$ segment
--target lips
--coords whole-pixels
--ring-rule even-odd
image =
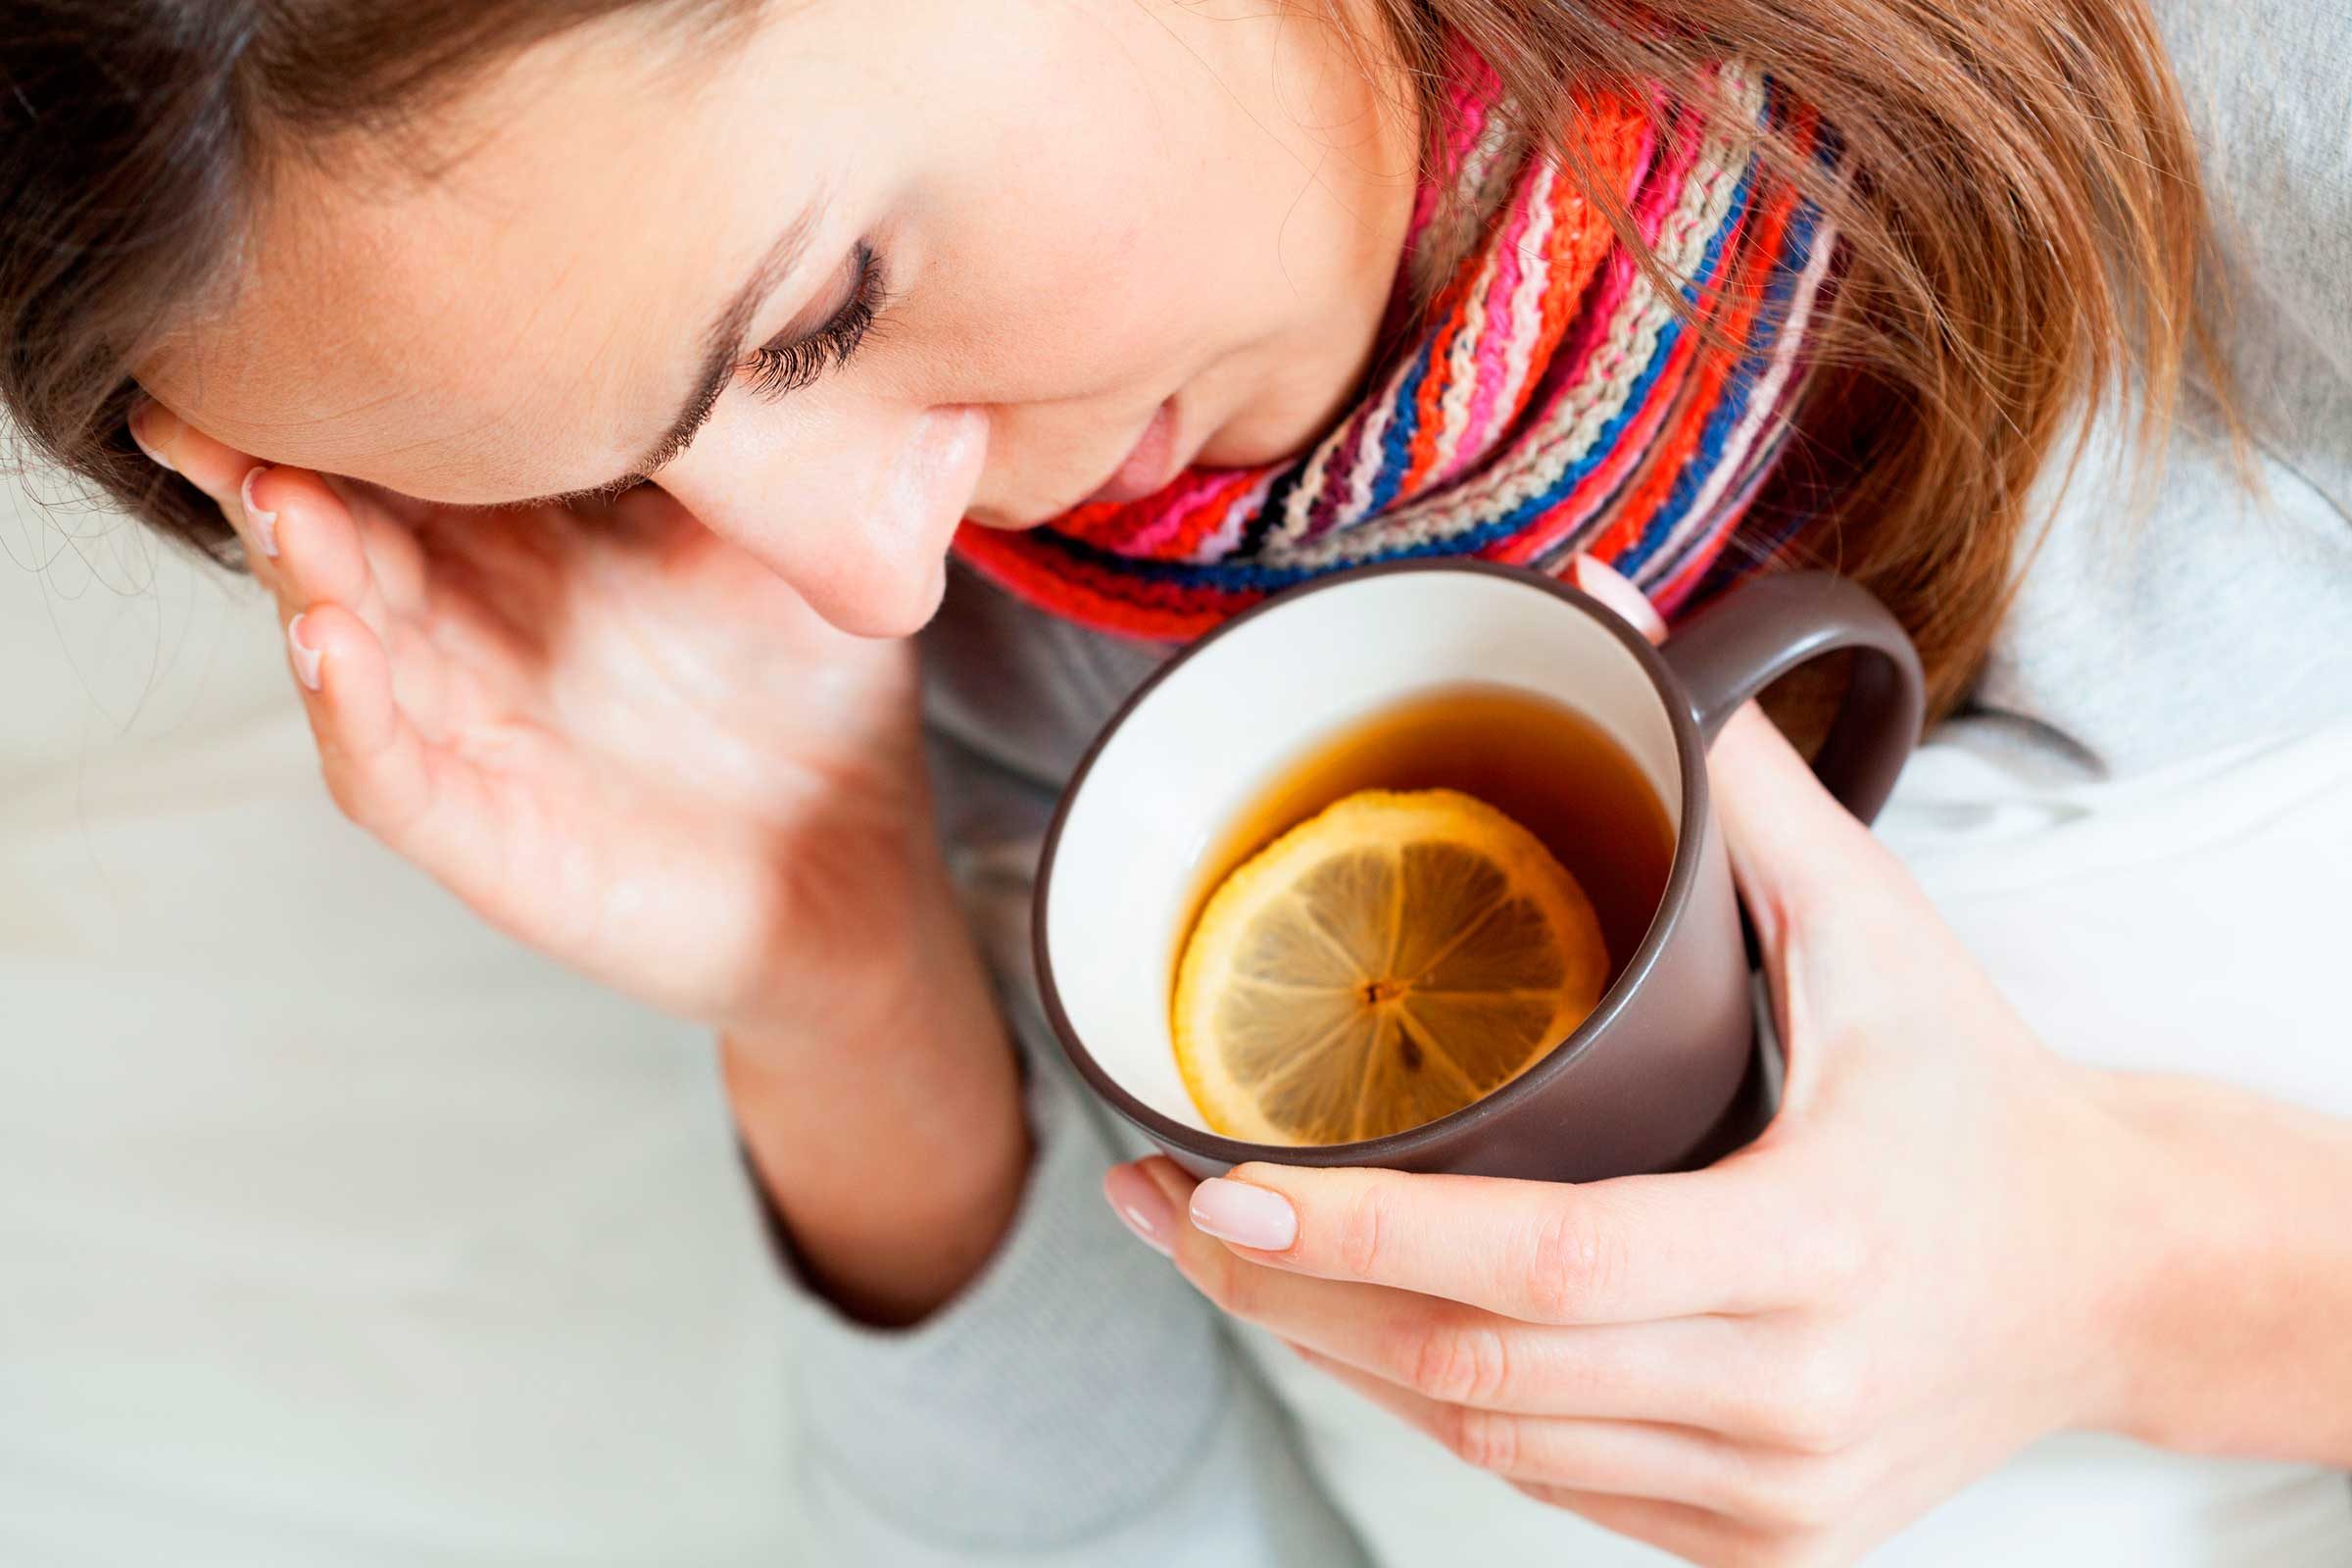
[[[1088,503],[1127,503],[1155,493],[1173,480],[1177,472],[1176,420],[1173,398],[1163,401],[1112,476],[1088,498]]]

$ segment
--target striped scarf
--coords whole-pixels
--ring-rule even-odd
[[[1788,414],[1803,378],[1802,347],[1836,246],[1827,219],[1752,157],[1745,126],[1776,123],[1827,168],[1833,145],[1758,77],[1725,67],[1715,116],[1631,94],[1586,100],[1588,167],[1619,191],[1640,233],[1710,334],[1694,332],[1557,161],[1539,153],[1504,171],[1492,75],[1475,66],[1454,92],[1447,178],[1469,194],[1509,182],[1484,237],[1430,303],[1412,342],[1341,423],[1301,458],[1255,468],[1193,468],[1143,501],[1084,505],[1032,531],[961,527],[956,550],[973,567],[1021,599],[1098,630],[1181,643],[1281,589],[1350,566],[1414,557],[1470,556],[1551,570],[1586,551],[1625,571],[1669,615],[1735,564],[1724,550],[1788,438]],[[1435,214],[1437,186],[1424,182],[1411,231],[1417,243]]]

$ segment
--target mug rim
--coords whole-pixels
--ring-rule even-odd
[[[1123,1117],[1154,1139],[1230,1165],[1257,1161],[1318,1166],[1392,1165],[1437,1146],[1448,1145],[1540,1094],[1575,1067],[1626,1009],[1671,940],[1697,877],[1709,805],[1703,743],[1682,683],[1660,652],[1617,612],[1572,584],[1532,568],[1464,557],[1379,563],[1336,572],[1275,594],[1220,623],[1172,654],[1126,697],[1087,747],[1059,796],[1041,850],[1031,918],[1032,964],[1045,1016],[1064,1054],[1095,1093]],[[1102,1068],[1068,1016],[1055,982],[1050,951],[1050,900],[1062,832],[1102,751],[1163,681],[1227,633],[1256,618],[1317,594],[1381,577],[1424,573],[1450,573],[1500,578],[1544,591],[1600,623],[1634,656],[1666,710],[1681,775],[1681,819],[1666,884],[1644,935],[1592,1010],[1572,1031],[1507,1083],[1452,1112],[1400,1132],[1339,1144],[1278,1145],[1236,1139],[1176,1120],[1140,1100]]]

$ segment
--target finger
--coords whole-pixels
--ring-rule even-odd
[[[1365,1375],[1431,1400],[1514,1415],[1668,1423],[1746,1441],[1769,1441],[1777,1430],[1763,1398],[1771,1384],[1740,1320],[1695,1317],[1653,1324],[1539,1328],[1380,1288],[1262,1272],[1262,1277],[1220,1278],[1214,1261],[1186,1259],[1207,1282],[1205,1293],[1233,1300],[1244,1319]]]
[[[413,526],[388,502],[388,494],[377,488],[337,475],[318,476],[341,503],[359,531],[369,568],[387,603],[396,613],[414,615],[422,612],[426,594],[426,562],[423,548]]]
[[[1628,578],[1594,557],[1581,553],[1571,562],[1571,574],[1577,587],[1623,618],[1652,644],[1664,643],[1668,634],[1667,625],[1647,597]]]
[[[1775,1437],[1774,1382],[1762,1348],[1744,1320],[1711,1317],[1569,1329],[1533,1327],[1478,1309],[1384,1287],[1284,1273],[1249,1261],[1192,1227],[1182,1214],[1186,1179],[1179,1174],[1142,1201],[1119,1168],[1105,1186],[1114,1207],[1147,1242],[1174,1258],[1181,1274],[1222,1310],[1282,1339],[1431,1400],[1519,1414],[1665,1422],[1761,1442]]]
[[[1577,1515],[1612,1533],[1655,1546],[1689,1562],[1706,1564],[1762,1561],[1760,1537],[1728,1518],[1688,1504],[1536,1484],[1521,1484],[1517,1490],[1537,1500]]]
[[[242,493],[244,478],[258,466],[250,456],[203,434],[161,404],[148,400],[135,407],[129,418],[134,441],[156,462],[183,475],[218,506],[244,545],[248,563],[260,576],[267,574],[263,564],[274,558],[273,518],[249,514]]]
[[[1777,1462],[1777,1455],[1751,1455],[1720,1437],[1687,1428],[1646,1422],[1538,1417],[1496,1412],[1430,1399],[1300,1347],[1293,1347],[1302,1359],[1434,1439],[1461,1461],[1506,1479],[1576,1491],[1669,1501],[1737,1514],[1756,1505],[1757,1474]]]
[[[391,673],[393,703],[427,742],[446,736],[450,674],[442,650],[405,618],[383,594],[360,528],[339,491],[312,470],[264,466],[252,469],[240,487],[248,509],[273,516],[277,549],[271,583],[286,616],[319,604],[336,604],[356,613],[380,644]]]
[[[152,460],[182,475],[225,510],[235,505],[242,477],[254,465],[251,457],[205,435],[161,404],[147,398],[133,409],[129,421],[135,441]]]
[[[300,468],[264,466],[253,467],[241,482],[241,496],[250,513],[270,516],[277,553],[277,574],[283,594],[296,608],[324,600],[353,611],[380,640],[385,637],[391,620],[391,610],[378,586],[356,524],[343,501],[318,474]]]
[[[1710,756],[1709,771],[1736,884],[1758,941],[1786,1062],[1781,1115],[1759,1147],[1770,1147],[1814,1104],[1837,1060],[1877,1035],[1869,1020],[1901,1020],[1914,1016],[1921,995],[1950,995],[1955,977],[1974,971],[1972,961],[1892,853],[1833,800],[1783,735],[1751,705],[1729,720]]]
[[[1804,1300],[1814,1273],[1810,1228],[1788,1212],[1784,1197],[1744,1165],[1573,1185],[1351,1168],[1320,1169],[1250,1162],[1198,1188],[1190,1202],[1191,1221],[1259,1263],[1319,1276],[1389,1286],[1475,1305],[1523,1322],[1592,1324],[1768,1310]]]
[[[318,605],[295,616],[287,625],[288,644],[329,792],[344,814],[394,850],[454,886],[469,867],[479,876],[498,863],[495,849],[465,825],[487,818],[461,797],[479,786],[467,769],[430,748],[394,700],[390,669],[382,645],[360,617],[341,606]]]
[[[146,400],[130,415],[131,435],[153,461],[184,475],[218,505],[246,547],[247,564],[257,577],[273,586],[280,550],[279,498],[272,491],[298,470],[263,465],[251,456],[206,436],[152,400]],[[359,531],[368,566],[387,604],[397,612],[413,613],[421,608],[424,578],[422,552],[415,536],[384,509],[359,494],[367,488],[312,473],[309,480],[325,487]]]
[[[1711,750],[1709,770],[1741,889],[1755,906],[1760,935],[1771,945],[1785,929],[1790,905],[1812,907],[1857,882],[1856,859],[1882,870],[1888,858],[1821,786],[1810,768],[1752,702],[1734,716]],[[1669,628],[1635,583],[1595,558],[1579,554],[1571,564],[1571,574],[1579,589],[1605,605],[1654,644],[1665,642]]]
[[[1135,1163],[1123,1163],[1111,1166],[1104,1176],[1102,1193],[1113,1211],[1139,1239],[1164,1256],[1172,1256],[1177,1224],[1177,1205],[1160,1186]]]
[[[418,815],[428,803],[431,783],[421,742],[402,716],[394,699],[388,658],[375,633],[345,606],[316,603],[288,620],[286,632],[295,674],[306,693],[305,704],[330,791],[347,815],[372,829],[402,825]]]
[[[1708,774],[1737,882],[1767,950],[1778,948],[1794,920],[1813,920],[1844,911],[1860,917],[1848,926],[1867,929],[1902,883],[1902,873],[1886,850],[1828,793],[1805,760],[1752,703],[1729,720],[1710,752]]]

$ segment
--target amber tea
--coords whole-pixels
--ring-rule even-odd
[[[1643,772],[1622,746],[1596,723],[1564,705],[1510,688],[1462,683],[1432,689],[1340,728],[1275,773],[1252,801],[1215,837],[1193,901],[1192,914],[1232,869],[1288,829],[1360,789],[1451,789],[1484,802],[1529,829],[1581,884],[1595,909],[1609,953],[1611,984],[1644,935],[1663,898],[1676,845],[1669,815]]]
[[[1638,948],[1661,903],[1676,845],[1667,813],[1640,767],[1605,730],[1570,708],[1503,686],[1457,685],[1428,690],[1330,734],[1273,775],[1213,844],[1194,899],[1173,989],[1172,1026],[1180,1074],[1204,1118],[1226,1135],[1272,1143],[1340,1143],[1398,1132],[1471,1103],[1530,1066],[1587,1016]]]

